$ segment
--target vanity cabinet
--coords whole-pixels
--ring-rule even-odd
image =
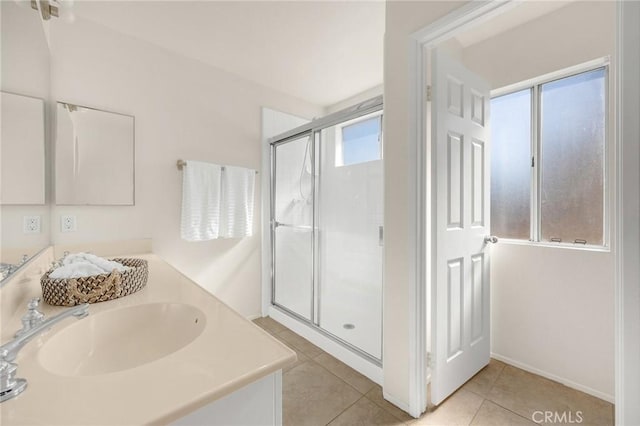
[[[88,317],[78,320],[61,322],[23,347],[16,359],[18,377],[28,380],[28,388],[17,397],[3,402],[0,408],[0,425],[10,426],[107,424],[111,425],[158,424],[206,426],[225,425],[282,425],[282,369],[296,360],[295,352],[220,301],[152,253],[134,254],[124,248],[119,253],[103,252],[95,245],[81,248],[105,257],[133,257],[148,260],[149,276],[145,288],[129,296],[90,305]],[[3,343],[12,339],[14,331],[21,328],[21,317],[29,300],[41,294],[39,279],[54,259],[54,252],[70,248],[48,248],[16,274],[2,291],[0,316]],[[41,309],[47,319],[67,308],[42,304]],[[153,315],[159,308],[168,309],[167,314],[173,313],[170,326]],[[183,338],[196,321],[198,332],[191,340]],[[117,357],[113,353],[113,347],[121,351]],[[137,342],[138,346],[125,344],[130,341]],[[113,338],[112,346],[104,340]],[[142,332],[148,338],[140,338]],[[81,364],[86,368],[75,368]]]
[[[279,370],[230,394],[191,413],[171,424],[176,426],[253,426],[282,425],[282,370]]]

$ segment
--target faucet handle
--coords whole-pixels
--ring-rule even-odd
[[[64,263],[64,259],[71,253],[68,251],[64,251],[62,257],[59,259],[53,261],[51,265],[50,270],[53,270],[63,266]]]
[[[23,325],[22,329],[15,333],[15,337],[19,336],[30,330],[44,321],[44,314],[37,309],[41,301],[41,297],[36,297],[31,299],[28,303],[28,309],[27,313],[23,316],[21,320]]]
[[[27,306],[30,311],[37,310],[38,307],[42,299],[39,297],[34,297],[29,301]]]

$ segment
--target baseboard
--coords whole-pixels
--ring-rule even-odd
[[[383,390],[383,395],[384,399],[391,403],[400,409],[406,412],[406,413],[410,413],[409,405],[401,401]]]
[[[252,321],[258,318],[260,318],[263,316],[261,315],[248,315],[250,316],[246,316],[246,320],[247,319],[250,321]]]
[[[536,368],[529,365],[495,353],[491,353],[491,357],[497,360],[529,372],[546,378],[560,383],[566,386],[588,394],[611,403],[615,403],[615,399],[613,395],[607,394],[567,379]]]

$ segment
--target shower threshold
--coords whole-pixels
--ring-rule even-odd
[[[268,315],[273,319],[284,326],[308,340],[312,343],[365,376],[376,383],[382,385],[383,377],[382,362],[345,341],[335,336],[296,314],[278,305],[270,304],[268,311]]]

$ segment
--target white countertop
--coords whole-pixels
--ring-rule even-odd
[[[27,379],[28,387],[20,396],[0,404],[0,425],[114,425],[163,424],[171,422],[248,384],[282,368],[297,359],[294,352],[227,306],[155,255],[144,254],[135,256],[118,256],[145,258],[149,263],[149,279],[144,289],[132,295],[115,300],[89,305],[90,316],[109,310],[149,303],[165,302],[191,304],[205,313],[207,321],[203,331],[194,341],[176,352],[141,366],[122,371],[90,376],[72,377],[57,375],[47,370],[38,358],[40,348],[57,333],[78,320],[71,318],[65,320],[43,335],[27,344],[17,356],[18,377]],[[17,282],[9,282],[0,292],[2,303],[2,343],[6,343],[21,326],[20,317],[26,312],[26,300],[42,295],[39,283],[40,270],[30,274],[28,270]],[[41,308],[48,318],[66,308],[50,306],[43,302]]]

